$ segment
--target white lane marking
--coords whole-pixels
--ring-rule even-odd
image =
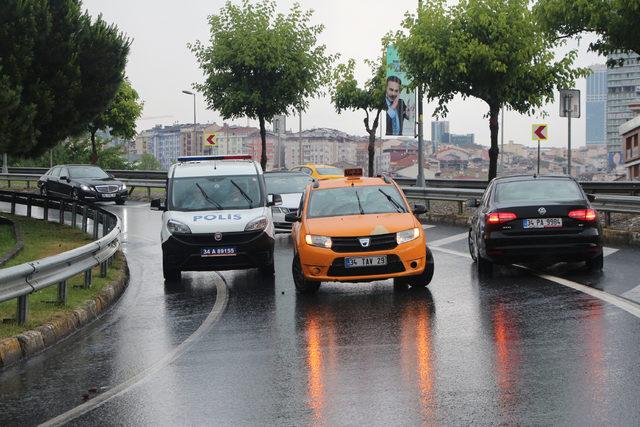
[[[131,389],[147,381],[155,374],[181,356],[191,345],[202,337],[219,319],[226,308],[228,301],[228,292],[226,284],[222,277],[216,274],[212,277],[217,278],[216,283],[216,300],[211,311],[205,320],[196,331],[159,361],[126,381],[116,386],[86,402],[39,425],[42,426],[59,426],[67,423],[101,406],[111,400],[125,393]]]
[[[621,295],[621,296],[628,299],[636,301],[640,301],[640,285],[639,285],[626,292]]]
[[[433,225],[427,224],[422,224],[422,228],[425,229],[435,228],[437,226]]]
[[[468,237],[468,232],[458,234],[448,237],[429,242],[428,243],[429,246],[441,246],[458,241],[465,239]]]
[[[603,250],[603,256],[606,257],[615,253],[619,251],[619,249],[607,247],[604,247]]]
[[[639,318],[640,318],[640,304],[634,302],[618,296],[596,289],[562,278],[537,272],[526,267],[518,265],[513,266],[524,269],[541,278],[573,289],[584,293],[614,305],[619,308]],[[433,250],[470,259],[470,254],[461,252],[438,247],[432,247]]]

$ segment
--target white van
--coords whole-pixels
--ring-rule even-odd
[[[161,235],[163,258],[163,271],[165,280],[179,280],[183,271],[202,271],[259,268],[263,274],[274,275],[274,229],[271,207],[281,203],[281,196],[267,194],[262,168],[250,156],[238,155],[234,156],[201,156],[181,157],[169,169],[167,179],[167,197],[164,205],[159,198],[151,201],[151,209],[163,211]]]

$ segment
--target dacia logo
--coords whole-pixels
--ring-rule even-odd
[[[359,242],[363,248],[369,247],[371,238],[359,238]]]

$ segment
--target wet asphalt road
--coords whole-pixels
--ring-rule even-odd
[[[424,291],[394,291],[390,281],[362,284],[326,284],[316,296],[302,297],[294,293],[290,270],[291,244],[286,234],[278,237],[276,245],[276,279],[266,280],[252,270],[215,273],[184,273],[181,286],[166,286],[162,280],[158,213],[141,204],[131,203],[123,207],[107,206],[122,217],[126,232],[122,243],[131,269],[131,284],[117,305],[93,325],[38,356],[0,373],[0,425],[31,425],[44,422],[83,404],[83,395],[94,389],[78,417],[60,419],[73,425],[171,425],[448,424],[580,424],[637,425],[640,414],[640,318],[606,302],[513,267],[503,267],[490,279],[479,279],[467,254],[463,228],[438,225],[427,230],[427,237],[441,248],[434,251],[436,270],[432,284]],[[588,274],[578,265],[557,265],[546,272],[629,299],[640,300],[640,251],[625,248],[606,256],[604,274]],[[100,399],[116,391],[120,393],[107,400]]]

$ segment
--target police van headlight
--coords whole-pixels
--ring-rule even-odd
[[[251,221],[246,225],[245,230],[246,231],[254,231],[263,230],[267,227],[268,223],[268,221],[267,217],[262,216],[255,219]]]
[[[169,220],[167,223],[167,228],[171,234],[190,234],[191,232],[190,228],[185,224],[175,220]]]
[[[397,244],[401,244],[409,242],[418,238],[420,233],[418,228],[414,228],[412,229],[406,230],[399,232],[396,234],[396,238]]]
[[[305,239],[306,243],[312,246],[314,246],[326,248],[331,248],[332,246],[332,242],[331,238],[326,236],[310,235],[306,234]]]

